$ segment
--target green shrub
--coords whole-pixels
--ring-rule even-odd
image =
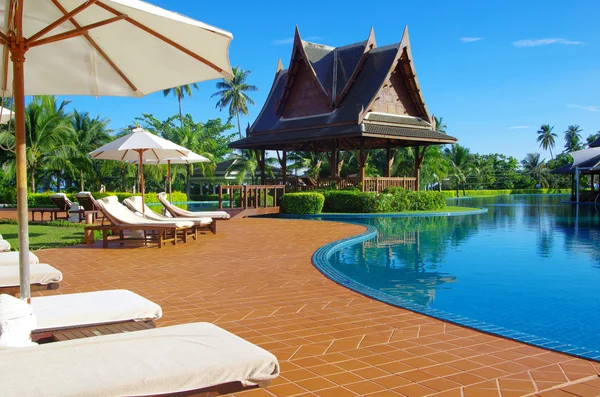
[[[493,196],[501,195],[520,194],[568,194],[572,191],[569,189],[499,189],[497,190],[466,190],[463,195],[463,190],[459,190],[459,197],[470,197]],[[446,198],[456,198],[456,190],[446,190],[442,192]]]
[[[569,194],[571,193],[571,189],[513,189],[510,194]]]
[[[345,213],[364,213],[375,212],[375,208],[377,207],[377,195],[374,193],[364,193],[357,190],[343,190],[339,191],[325,191],[323,194],[325,198],[324,212]]]
[[[220,199],[219,198],[218,194],[210,194],[206,195],[196,194],[191,194],[190,196],[190,200],[195,201],[217,201]],[[223,194],[223,200],[229,200],[229,195],[227,194]]]
[[[50,198],[50,195],[55,194],[52,192],[47,192],[43,193],[28,193],[28,206],[32,208],[53,208],[55,205]],[[117,196],[119,202],[121,202],[125,199],[135,195],[131,193],[125,192],[92,192],[92,196],[96,199],[99,199],[110,196]],[[188,201],[185,193],[181,192],[173,192],[173,202],[175,203]],[[146,204],[159,203],[156,193],[145,193],[145,200]],[[66,195],[69,200],[76,202],[74,194],[68,193]],[[187,205],[183,204],[184,205],[175,204],[182,209],[187,209]],[[139,193],[134,196],[140,196]]]
[[[309,193],[287,193],[283,195],[281,206],[281,210],[285,213],[292,214],[317,214],[322,212],[325,200],[324,194],[308,192]]]
[[[414,211],[426,211],[442,209],[446,206],[445,195],[439,192],[431,191],[419,191],[417,192],[400,188],[390,188],[385,190],[390,193],[382,193],[378,199],[378,204],[376,208],[377,212],[391,212]]]

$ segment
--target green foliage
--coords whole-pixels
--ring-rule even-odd
[[[375,212],[377,200],[377,195],[374,193],[363,193],[359,191],[346,190],[338,191],[330,190],[323,193],[325,199],[324,208],[324,212],[345,213],[364,213]]]
[[[55,192],[47,192],[43,193],[28,193],[28,206],[31,208],[52,208],[56,206],[49,197]],[[140,196],[140,194],[134,194],[126,192],[105,192],[103,193],[95,192],[91,194],[96,200],[110,196],[117,196],[120,203],[125,199],[134,196]],[[187,202],[187,196],[182,192],[173,192],[173,203]],[[147,193],[145,196],[145,200],[146,204],[160,203],[156,193]],[[76,202],[73,192],[68,194],[66,194],[67,198],[73,202]],[[179,205],[177,206],[186,209],[188,205]],[[16,204],[13,200],[12,204]]]
[[[552,188],[550,189],[512,189],[490,190],[467,190],[463,193],[461,190],[459,197],[470,197],[493,196],[503,195],[518,194],[566,194],[570,193],[570,189],[558,189]],[[456,191],[443,191],[444,198],[456,198]]]
[[[224,79],[216,84],[218,91],[210,97],[218,97],[219,99],[215,107],[221,110],[227,107],[229,112],[229,120],[237,116],[239,137],[241,140],[242,136],[240,121],[240,114],[247,116],[249,115],[247,103],[254,105],[254,101],[245,92],[251,92],[258,91],[258,87],[245,83],[252,71],[241,69],[240,65],[232,69],[233,77]]]
[[[49,222],[44,224],[34,223],[29,224],[30,249],[35,250],[51,248],[56,248],[84,243],[84,225],[65,222]],[[18,246],[18,225],[14,222],[2,222],[2,232],[3,238],[7,240],[15,251]]]
[[[302,193],[287,193],[283,195],[281,206],[282,212],[290,214],[317,214],[322,212],[325,200],[324,194],[309,192],[304,192]]]
[[[195,201],[217,201],[220,199],[219,198],[218,194],[210,194],[206,195],[200,194],[193,194],[190,196],[190,200]],[[222,198],[225,202],[229,200],[229,195],[227,194],[223,194]]]

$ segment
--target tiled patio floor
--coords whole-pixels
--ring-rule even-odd
[[[375,396],[501,397],[524,396],[600,396],[599,364],[552,352],[470,330],[368,299],[328,280],[312,266],[310,257],[317,248],[329,242],[362,232],[361,226],[326,222],[266,219],[244,219],[221,222],[219,234],[202,236],[197,242],[165,248],[115,248],[107,249],[80,247],[38,251],[40,258],[63,271],[65,276],[59,293],[118,288],[131,289],[163,306],[164,317],[158,322],[159,326],[198,321],[212,322],[274,353],[281,361],[282,375],[269,389],[239,393],[245,397],[270,396],[320,396],[324,397],[364,395]]]

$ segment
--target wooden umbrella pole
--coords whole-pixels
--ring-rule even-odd
[[[29,246],[28,223],[27,184],[26,153],[25,124],[24,116],[25,110],[24,67],[26,49],[22,34],[23,0],[17,0],[14,19],[14,29],[10,39],[11,60],[13,64],[13,88],[15,115],[16,164],[17,188],[17,216],[18,226],[20,290],[20,298],[30,303],[31,296],[30,289]]]
[[[138,150],[139,156],[139,165],[140,181],[140,185],[142,197],[142,213],[145,214],[145,186],[143,170],[143,154],[144,150]]]
[[[172,189],[171,170],[171,160],[167,160],[168,171],[168,175],[169,193],[169,199],[171,204],[173,203],[172,196]]]

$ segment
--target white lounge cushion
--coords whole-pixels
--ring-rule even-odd
[[[173,222],[175,218],[168,217],[157,213],[147,206],[143,206],[141,200],[141,196],[133,196],[129,198],[124,200],[123,202],[130,210],[134,211],[139,216],[145,217],[147,219],[157,221],[162,221]],[[209,217],[200,217],[196,218],[186,218],[185,221],[189,221],[199,225],[204,226],[208,225],[212,223],[212,219]],[[145,212],[142,211],[142,208],[145,208]]]
[[[154,226],[158,227],[173,226],[178,228],[193,227],[195,223],[185,220],[186,221],[173,220],[168,222],[164,221],[159,222],[157,221],[151,221],[142,218],[136,215],[130,210],[118,202],[113,202],[112,198],[117,196],[109,196],[98,201],[98,205],[105,209],[106,212],[120,224],[125,226],[129,225],[144,226]]]
[[[62,193],[55,193],[49,196],[51,199],[54,198],[65,198],[65,199],[67,198],[66,194]]]
[[[8,241],[0,239],[0,253],[2,253],[10,251],[11,247],[10,243]]]
[[[87,191],[82,191],[73,195],[75,196],[73,197],[87,197],[91,196],[91,192]],[[116,197],[115,195],[114,197]]]
[[[126,290],[109,290],[103,291],[36,297],[32,298],[31,302],[34,312],[37,317],[37,330],[55,329],[135,320],[154,320],[162,317],[162,310],[160,306],[149,300],[133,292]]]
[[[30,347],[16,348],[0,351],[0,381],[3,396],[76,396],[101,397],[155,395],[195,390],[238,381],[247,386],[258,385],[265,386],[280,373],[277,358],[270,353],[212,324],[206,323],[194,323],[154,329],[72,340]]]
[[[36,264],[30,264],[30,284],[48,284],[62,281],[63,276],[61,272],[55,268],[47,264],[34,263]],[[12,287],[19,286],[20,282],[19,273],[19,267],[17,263],[13,265],[8,265],[0,266],[0,287]]]
[[[222,220],[230,219],[230,215],[224,211],[204,211],[194,212],[181,209],[168,202],[166,198],[166,193],[163,192],[158,194],[158,198],[161,203],[171,212],[176,214],[177,216],[186,218],[209,217],[213,219],[224,219]]]
[[[13,251],[11,252],[0,252],[0,266],[9,265],[17,265],[18,267],[19,261],[19,251]],[[29,264],[35,264],[40,263],[39,258],[33,253],[29,251]]]

